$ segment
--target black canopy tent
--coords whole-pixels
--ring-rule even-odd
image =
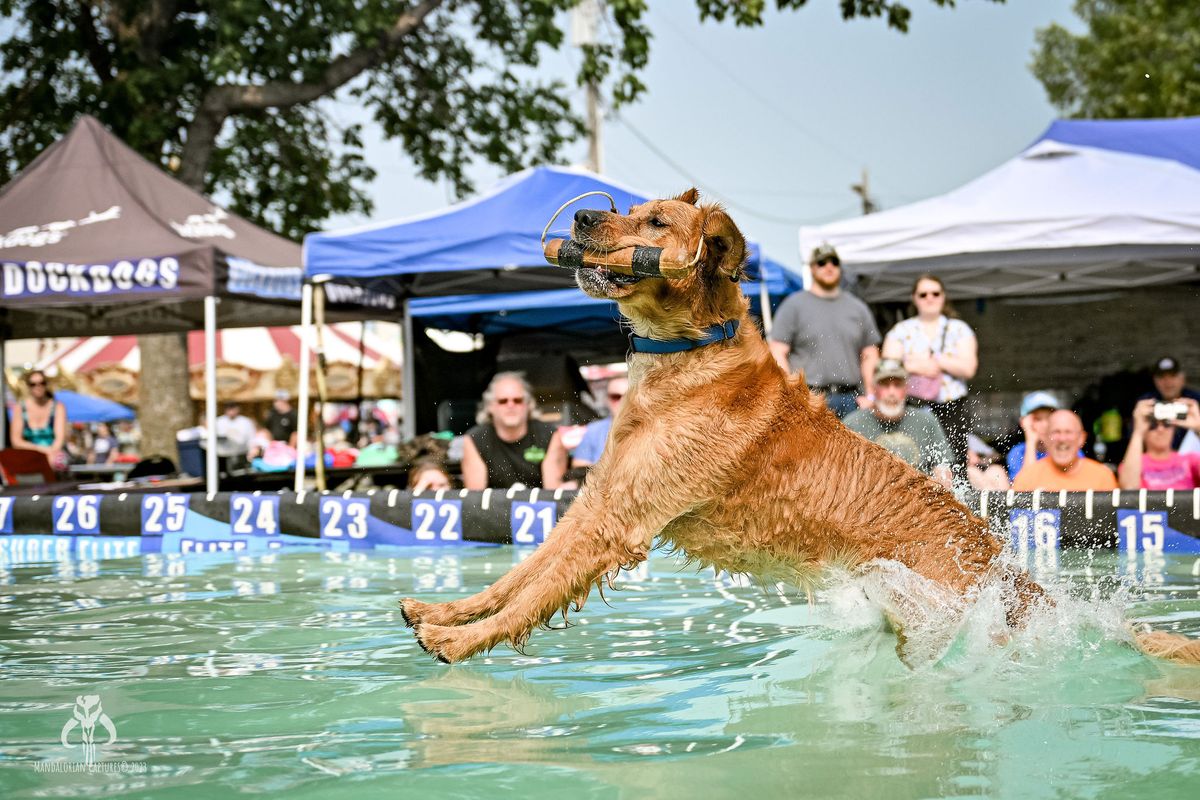
[[[296,324],[303,280],[301,246],[232,214],[147,161],[104,128],[97,119],[83,115],[68,134],[46,149],[0,192],[0,338],[178,332],[204,328],[211,344],[217,327]],[[341,284],[327,287],[332,318],[358,318],[367,313],[386,316],[396,305],[394,297]],[[215,376],[208,376],[210,490],[215,489]],[[214,349],[209,349],[208,368],[212,372]]]

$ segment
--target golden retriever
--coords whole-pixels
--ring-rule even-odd
[[[615,299],[636,336],[658,341],[699,340],[711,331],[734,332],[731,338],[673,353],[631,353],[629,360],[630,387],[605,449],[582,491],[541,547],[490,587],[474,596],[435,605],[404,598],[401,612],[425,650],[443,662],[458,662],[505,641],[520,649],[533,630],[572,605],[580,609],[594,584],[645,559],[657,540],[704,566],[808,587],[831,566],[863,575],[865,591],[898,630],[902,658],[905,625],[934,606],[957,614],[983,582],[1001,584],[1007,624],[1018,627],[1044,595],[1041,586],[999,558],[1006,545],[946,489],[881,448],[848,430],[798,376],[788,376],[776,363],[749,313],[738,280],[746,258],[745,240],[729,215],[717,205],[701,203],[693,188],[672,199],[655,200],[632,208],[627,215],[604,211],[577,212],[572,239],[594,254],[641,246],[699,253],[694,267],[682,278],[635,278],[601,268],[578,268],[577,283],[590,296]],[[870,578],[899,570],[913,579],[907,583]],[[1181,659],[1179,642],[1163,642],[1157,650]]]

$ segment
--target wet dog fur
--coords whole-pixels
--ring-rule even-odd
[[[636,335],[657,339],[699,338],[706,327],[736,318],[741,324],[734,339],[675,354],[630,354],[630,387],[603,454],[575,501],[539,549],[488,588],[464,599],[434,604],[404,598],[401,612],[423,648],[442,662],[458,662],[505,642],[520,650],[534,629],[581,606],[591,590],[617,571],[643,561],[656,543],[678,550],[698,564],[809,588],[832,566],[865,574],[877,564],[902,565],[940,593],[966,602],[981,583],[998,580],[1004,589],[1007,623],[1019,626],[1044,595],[1041,587],[999,558],[1006,545],[944,487],[845,427],[799,376],[789,376],[777,365],[752,318],[737,279],[746,260],[746,241],[729,215],[719,205],[702,203],[693,188],[676,197],[634,206],[627,215],[602,211],[577,212],[572,237],[590,249],[607,252],[634,245],[701,250],[701,260],[686,277],[632,279],[599,269],[579,269],[577,283],[590,296],[615,299]],[[874,597],[902,638],[906,610],[921,598]]]

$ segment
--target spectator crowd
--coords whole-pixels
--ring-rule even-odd
[[[1030,391],[1022,397],[1013,433],[990,443],[975,428],[970,384],[979,367],[976,333],[955,314],[944,282],[934,274],[921,275],[912,283],[910,313],[882,335],[868,306],[844,287],[841,262],[835,248],[824,243],[810,254],[811,288],[787,297],[777,311],[767,344],[783,370],[802,377],[847,427],[950,488],[983,490],[1188,489],[1200,487],[1200,393],[1188,387],[1182,366],[1172,357],[1162,357],[1150,367],[1154,389],[1137,403],[1128,422],[1128,443],[1119,467],[1086,455],[1093,450],[1082,418],[1049,390]],[[537,421],[534,395],[520,374],[502,373],[494,377],[483,397],[477,425],[466,434],[462,465],[466,488],[521,486],[576,487],[599,458],[630,384],[624,376],[613,377],[604,389],[606,415],[590,424],[571,443],[564,431]],[[1105,452],[1102,440],[1094,453]]]
[[[975,428],[970,384],[980,366],[975,331],[956,314],[943,281],[934,274],[919,275],[911,286],[909,314],[881,335],[871,309],[845,287],[841,261],[835,247],[823,243],[810,254],[811,287],[783,300],[767,338],[771,354],[785,371],[802,379],[850,429],[953,490],[1191,489],[1200,487],[1200,392],[1188,387],[1185,369],[1174,357],[1164,356],[1151,365],[1152,388],[1139,398],[1123,426],[1129,437],[1121,439],[1122,420],[1115,411],[1095,427],[1096,439],[1091,443],[1082,418],[1050,390],[1029,391],[1021,400],[1012,434],[989,441]],[[418,491],[451,489],[458,485],[470,489],[521,487],[578,488],[604,452],[614,419],[620,412],[630,385],[625,374],[612,374],[593,399],[599,418],[585,426],[559,427],[540,418],[534,391],[521,373],[509,371],[493,375],[480,400],[475,425],[448,447],[404,451],[398,432],[381,414],[359,421],[355,409],[343,411],[325,433],[322,454],[330,467],[407,464],[408,488]],[[41,371],[32,370],[24,374],[25,395],[10,411],[11,446],[41,452],[58,471],[70,463],[106,464],[118,458],[136,459],[132,425],[72,425]],[[264,471],[292,469],[296,458],[298,417],[288,392],[281,390],[259,421],[249,418],[238,402],[227,402],[216,424],[219,457],[224,468],[251,467]],[[1101,463],[1109,442],[1125,444],[1118,464]]]

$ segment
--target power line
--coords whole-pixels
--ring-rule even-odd
[[[651,139],[643,134],[625,118],[613,111],[613,118],[619,122],[645,146],[661,160],[695,185],[708,187],[709,183],[696,177],[653,143]],[[732,200],[716,192],[711,192],[719,197],[730,207],[766,221],[782,224],[793,225],[799,225],[799,221],[795,218],[785,218],[762,212],[745,206]]]
[[[705,58],[698,60],[707,64],[736,84],[744,91],[789,123],[801,134],[844,158],[851,163],[858,164],[860,160],[829,140],[813,132],[797,119],[785,110],[775,101],[764,95],[751,83],[742,78],[716,55],[713,48],[702,48],[692,40],[676,26],[668,25],[661,28],[679,36],[696,52],[705,53]]]

